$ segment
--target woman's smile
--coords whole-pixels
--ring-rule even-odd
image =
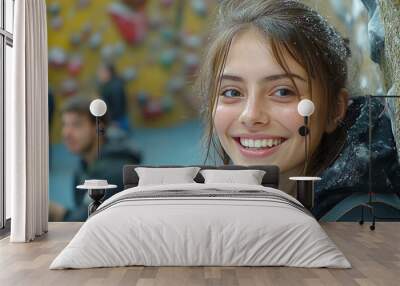
[[[276,152],[280,148],[281,144],[287,140],[287,138],[279,137],[275,136],[258,134],[259,135],[247,135],[233,136],[232,138],[236,143],[236,145],[241,154],[246,157],[266,157]]]

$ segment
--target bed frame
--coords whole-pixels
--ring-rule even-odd
[[[268,187],[279,188],[279,167],[274,165],[254,166],[225,165],[216,167],[217,166],[193,165],[202,169],[210,169],[233,170],[242,170],[253,169],[262,170],[266,171],[266,172],[262,180],[262,185]],[[182,166],[172,165],[156,166],[130,165],[125,165],[123,169],[123,181],[124,189],[135,187],[138,185],[139,178],[138,175],[134,169],[137,167],[151,167],[153,168],[158,167],[169,168],[184,167]],[[194,180],[198,183],[204,183],[204,179],[199,171]]]

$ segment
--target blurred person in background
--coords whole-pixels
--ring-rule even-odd
[[[67,100],[62,109],[62,136],[65,144],[69,151],[79,156],[80,160],[79,165],[74,172],[73,185],[74,208],[68,209],[62,209],[58,206],[56,217],[61,218],[66,221],[85,221],[87,218],[87,208],[91,200],[87,195],[87,191],[74,189],[78,185],[83,184],[86,179],[106,179],[109,184],[116,184],[118,188],[107,191],[105,199],[106,199],[118,192],[123,190],[122,169],[125,164],[139,164],[141,160],[141,155],[123,130],[113,126],[108,126],[108,111],[104,116],[100,118],[100,128],[104,131],[100,133],[99,147],[100,145],[100,158],[97,158],[97,144],[96,119],[90,112],[89,107],[92,99],[76,96]]]
[[[127,102],[125,92],[125,83],[123,79],[119,76],[113,64],[102,64],[99,68],[97,73],[99,84],[99,93],[101,97],[106,103],[108,107],[111,123],[128,132],[130,128],[129,127],[129,122],[126,110]]]

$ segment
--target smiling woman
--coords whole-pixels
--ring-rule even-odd
[[[225,0],[221,4],[214,26],[197,83],[198,92],[206,99],[205,110],[207,157],[212,146],[225,164],[250,165],[278,165],[281,171],[280,188],[291,195],[295,195],[295,185],[287,179],[291,176],[308,175],[320,175],[337,160],[348,140],[355,137],[347,132],[359,115],[364,99],[349,100],[349,91],[347,87],[348,71],[347,65],[351,54],[347,41],[317,12],[298,1],[256,0],[249,1]],[[297,105],[301,99],[311,99],[315,105],[315,112],[310,119],[310,163],[305,165],[304,138],[298,131],[303,124],[303,118],[298,114]],[[389,128],[387,143],[393,146],[393,137]],[[390,163],[397,171],[398,163],[391,159]],[[321,214],[331,207],[331,203],[318,213]],[[381,119],[387,129],[387,118]],[[342,186],[350,187],[347,180]],[[325,187],[322,182],[318,191]],[[361,174],[357,179],[362,184]]]
[[[222,4],[206,59],[203,72],[199,79],[200,92],[208,98],[206,117],[207,117],[209,144],[213,143],[213,134],[216,133],[220,143],[220,152],[223,162],[246,165],[269,164],[279,165],[283,183],[288,182],[287,178],[293,175],[308,174],[313,170],[304,170],[305,153],[298,150],[304,150],[304,138],[297,132],[304,119],[297,113],[297,105],[300,99],[307,98],[312,99],[316,106],[316,112],[311,118],[310,126],[312,130],[310,152],[315,155],[324,134],[333,133],[346,112],[348,91],[345,89],[347,73],[346,61],[350,53],[343,39],[319,14],[297,1],[226,1]],[[294,194],[293,186],[283,186],[286,192]]]
[[[288,54],[284,54],[284,59],[288,65],[290,73],[286,74],[284,70],[275,59],[268,40],[255,27],[240,32],[234,37],[228,55],[221,81],[220,94],[215,105],[214,123],[217,134],[224,149],[235,164],[273,164],[279,166],[283,174],[303,167],[304,157],[304,152],[298,152],[298,148],[304,144],[304,138],[297,132],[304,119],[297,114],[297,105],[300,97],[311,98],[307,82],[308,75],[305,70],[292,58]],[[325,128],[324,123],[320,120],[313,120],[312,150],[316,148]],[[319,99],[315,95],[314,100]]]

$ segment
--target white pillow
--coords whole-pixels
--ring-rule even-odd
[[[250,169],[244,170],[228,170],[210,169],[207,169],[200,171],[205,180],[205,183],[227,183],[244,184],[257,185],[261,185],[262,179],[266,172],[262,170],[254,170]]]
[[[195,183],[194,179],[200,169],[199,167],[189,167],[167,168],[158,168],[136,167],[135,170],[137,172],[139,179],[138,186],[156,185],[175,184],[191,183]]]

